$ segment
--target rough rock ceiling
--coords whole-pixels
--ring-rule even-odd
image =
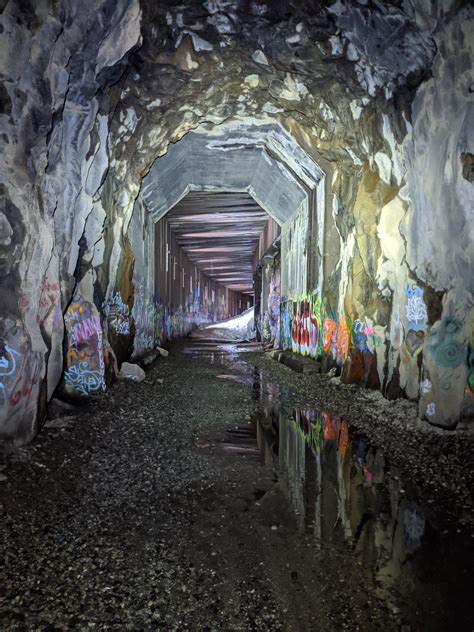
[[[254,256],[259,244],[259,238],[269,222],[274,222],[248,193],[218,193],[196,192],[187,195],[168,213],[167,220],[175,237],[186,255],[201,271],[216,281],[233,290],[250,293],[253,289],[252,285]]]

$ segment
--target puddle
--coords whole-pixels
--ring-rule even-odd
[[[258,446],[263,460],[277,472],[279,485],[292,507],[299,531],[314,539],[318,552],[330,547],[354,556],[354,563],[361,564],[369,586],[373,586],[377,594],[390,602],[394,596],[401,606],[407,622],[418,622],[414,630],[468,630],[470,595],[470,561],[472,557],[472,537],[442,529],[427,515],[423,501],[409,494],[409,480],[405,483],[380,449],[373,445],[341,418],[312,408],[281,410],[274,404],[259,411],[255,419]]]
[[[218,379],[222,379],[224,380],[235,381],[241,383],[245,383],[245,378],[246,377],[233,374],[221,374],[214,376]]]
[[[242,361],[241,354],[256,347],[230,344],[200,343],[187,347],[185,352],[225,366],[225,371],[218,375],[219,379],[241,381],[250,388],[255,412],[250,424],[228,429],[223,449],[242,458],[262,459],[270,467],[296,518],[296,530],[314,543],[315,560],[328,549],[350,557],[366,583],[368,598],[373,591],[385,600],[392,612],[399,608],[404,632],[422,632],[472,631],[471,582],[474,538],[447,524],[443,517],[443,506],[437,507],[433,500],[418,497],[415,483],[406,472],[403,478],[384,452],[344,419],[310,407],[294,409],[289,388],[270,382],[265,372]]]

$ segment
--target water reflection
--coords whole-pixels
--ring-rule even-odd
[[[421,546],[426,522],[423,510],[415,501],[406,499],[399,477],[393,472],[387,475],[387,464],[383,453],[362,435],[351,436],[348,423],[339,417],[310,408],[303,410],[295,410],[291,416],[279,415],[279,461],[280,483],[295,508],[300,527],[312,530],[316,538],[323,542],[344,541],[361,554],[364,560],[377,568],[379,573],[389,577],[404,560]]]
[[[259,444],[266,463],[275,467],[279,475],[279,484],[293,507],[299,529],[311,535],[320,550],[328,546],[354,554],[367,574],[367,579],[381,597],[390,600],[395,595],[405,607],[407,621],[422,621],[424,617],[433,618],[429,625],[412,629],[435,630],[463,629],[468,617],[469,589],[467,584],[469,555],[472,545],[460,536],[441,532],[428,521],[422,502],[408,494],[397,471],[389,464],[383,452],[341,418],[309,407],[287,413],[273,406],[261,413],[257,424]],[[441,601],[447,610],[440,616]],[[448,627],[456,619],[458,628]]]

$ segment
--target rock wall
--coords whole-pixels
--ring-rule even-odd
[[[233,143],[243,153],[250,142],[265,149],[254,170],[260,188],[265,181],[258,174],[292,173],[296,189],[306,196],[299,213],[282,231],[281,270],[281,341],[303,353],[322,355],[323,367],[341,366],[342,379],[381,389],[387,397],[405,396],[420,401],[420,414],[432,423],[448,427],[473,412],[472,210],[473,174],[473,9],[464,3],[364,4],[352,0],[316,7],[310,2],[265,3],[230,0],[211,2],[155,3],[144,0],[48,1],[11,0],[0,3],[0,72],[0,145],[3,157],[0,174],[0,437],[20,442],[32,439],[45,417],[49,400],[57,388],[80,395],[101,390],[112,378],[117,364],[147,348],[158,309],[151,297],[151,271],[140,263],[149,255],[149,220],[133,218],[141,186],[155,161],[194,130],[214,135],[235,121]],[[307,160],[319,166],[323,185],[316,187]],[[269,125],[284,129],[289,139],[272,137]],[[230,146],[223,140],[215,160],[222,160]],[[297,142],[304,157],[300,160],[288,144]]]
[[[20,441],[31,439],[46,416],[46,400],[52,395],[63,373],[63,341],[66,323],[63,319],[72,300],[76,303],[83,297],[85,310],[93,296],[82,296],[76,273],[81,250],[93,245],[85,236],[97,191],[107,167],[108,118],[102,104],[103,92],[122,73],[125,57],[140,41],[140,8],[138,2],[120,1],[112,4],[106,1],[78,3],[66,1],[53,8],[50,2],[2,2],[0,21],[2,34],[1,53],[1,127],[0,214],[2,259],[1,272],[1,301],[0,437]]]

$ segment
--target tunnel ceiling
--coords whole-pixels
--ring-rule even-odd
[[[203,126],[189,133],[170,147],[166,154],[155,161],[148,175],[144,178],[140,194],[150,212],[157,221],[189,190],[223,191],[248,191],[257,202],[281,225],[294,215],[307,196],[309,190],[313,190],[323,176],[323,171],[301,148],[297,142],[280,125],[243,121],[223,124],[215,128]]]
[[[260,236],[271,219],[248,193],[224,193],[194,192],[187,195],[168,213],[167,219],[174,235],[185,254],[203,273],[232,290],[248,293],[253,292],[253,272],[255,253],[258,248]]]

